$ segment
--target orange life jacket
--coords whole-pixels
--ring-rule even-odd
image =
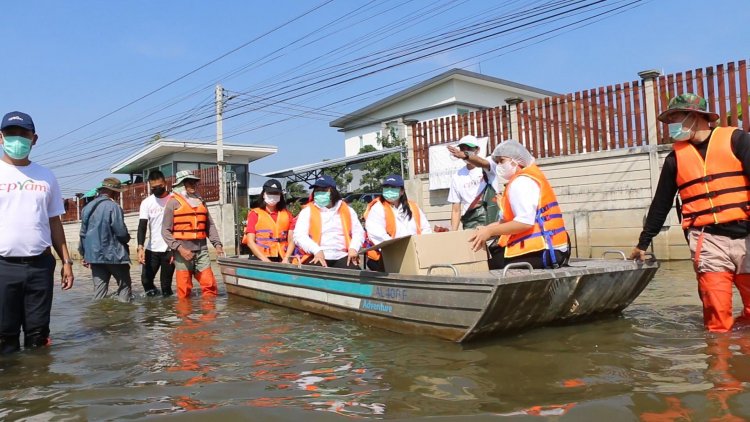
[[[173,197],[181,205],[174,212],[172,229],[175,240],[197,240],[206,239],[207,235],[208,219],[208,211],[202,200],[197,207],[192,207],[184,197],[178,193],[172,192]]]
[[[262,248],[264,255],[268,257],[285,257],[288,246],[288,234],[292,219],[292,214],[287,210],[282,210],[278,212],[276,221],[274,221],[270,214],[264,209],[260,208],[255,208],[250,211],[255,213],[259,216],[255,228],[255,241],[258,246]]]
[[[311,203],[306,205],[310,212],[309,235],[312,240],[319,245],[322,238],[322,222],[320,208]],[[345,244],[344,251],[348,251],[352,235],[352,224],[350,210],[349,206],[342,200],[340,204],[338,212],[341,219]],[[311,259],[313,255],[305,250],[300,260],[303,263]]]
[[[514,181],[520,176],[526,176],[535,181],[540,187],[540,197],[534,225],[526,231],[516,234],[500,236],[499,245],[505,247],[504,257],[509,258],[549,249],[552,267],[557,266],[554,250],[568,245],[568,235],[564,226],[563,217],[554,192],[547,179],[536,164],[532,164],[531,166],[524,168],[510,179],[506,187],[502,200],[503,221],[511,221],[516,217],[513,213],[508,192]]]
[[[682,227],[685,229],[748,219],[750,212],[750,181],[743,171],[742,162],[735,157],[731,147],[731,135],[738,128],[728,127],[718,127],[712,132],[704,160],[693,144],[688,141],[675,142],[674,147],[677,164],[677,175],[676,180],[682,205]]]
[[[394,208],[388,201],[381,201],[380,198],[376,198],[368,204],[367,208],[364,214],[364,219],[366,220],[372,207],[378,202],[382,202],[385,216],[385,226],[386,232],[391,238],[395,237],[396,231],[396,222]],[[410,208],[416,224],[416,233],[417,235],[421,234],[421,218],[419,209],[416,203],[410,200],[408,204]],[[379,250],[371,250],[367,252],[368,258],[375,261],[380,260],[381,254]],[[366,233],[366,235],[365,240],[365,245],[373,246]]]

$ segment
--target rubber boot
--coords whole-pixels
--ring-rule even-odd
[[[33,349],[47,346],[51,344],[51,340],[48,333],[38,332],[34,332],[30,333],[25,333],[24,338],[24,349]]]
[[[734,321],[732,315],[732,284],[734,277],[734,273],[722,272],[707,272],[698,274],[699,294],[703,304],[704,325],[710,332],[726,332],[732,329]]]
[[[0,355],[9,354],[14,353],[20,351],[20,344],[19,335],[13,336],[0,336]]]
[[[745,324],[750,324],[750,274],[736,274],[734,280],[737,288],[740,294],[743,305],[743,309],[741,315],[737,319],[738,322],[741,321]]]
[[[214,275],[210,267],[201,271],[196,274],[196,278],[199,282],[201,286],[202,292],[202,297],[210,297],[217,296],[218,292],[217,283]]]
[[[181,299],[188,298],[190,297],[192,288],[192,277],[193,275],[191,271],[183,270],[176,270],[176,275],[177,297]]]

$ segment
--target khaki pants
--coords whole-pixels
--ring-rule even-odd
[[[704,324],[709,331],[724,332],[731,330],[735,320],[732,315],[732,283],[736,286],[742,299],[744,307],[739,320],[750,320],[750,258],[747,254],[750,238],[734,239],[724,236],[707,233],[694,227],[688,234],[688,240],[695,271],[698,279],[699,294],[703,304]]]

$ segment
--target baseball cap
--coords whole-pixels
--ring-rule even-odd
[[[30,131],[35,132],[35,127],[32,118],[27,114],[22,112],[16,111],[6,113],[0,124],[0,131],[8,127],[16,126]]]
[[[280,193],[282,192],[282,188],[281,184],[278,180],[274,179],[270,179],[265,182],[263,186],[263,190],[268,193]]]
[[[460,139],[457,145],[458,146],[465,145],[471,148],[478,148],[478,142],[476,137],[472,135],[466,135]]]
[[[314,187],[331,188],[336,188],[336,184],[334,179],[330,176],[326,175],[324,175],[317,179],[316,179],[312,186]]]
[[[403,178],[399,175],[388,175],[384,180],[382,184],[383,186],[400,187],[404,187],[404,182]]]

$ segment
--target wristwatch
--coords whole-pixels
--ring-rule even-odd
[[[73,265],[73,260],[71,259],[66,259],[68,260],[63,260],[63,263],[66,264]]]

